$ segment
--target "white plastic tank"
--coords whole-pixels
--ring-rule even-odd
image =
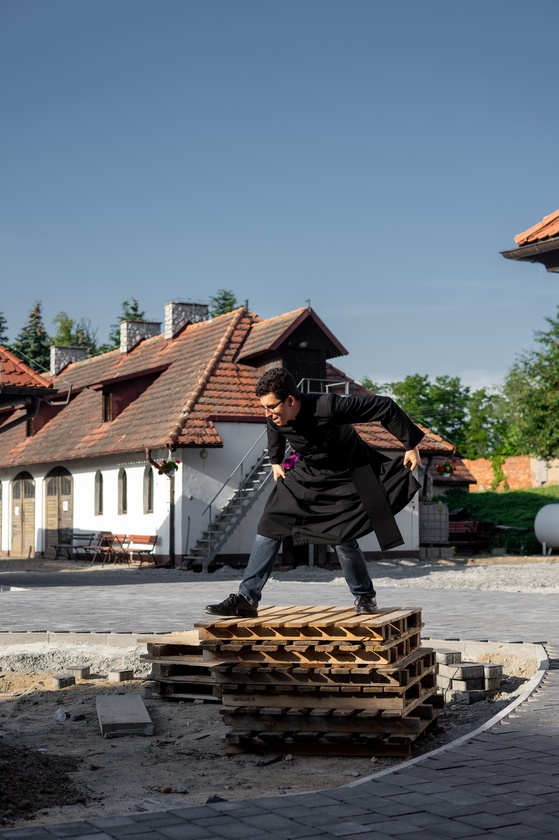
[[[541,508],[535,517],[534,526],[535,535],[542,545],[543,552],[546,553],[546,549],[556,548],[559,547],[559,504],[548,504]]]

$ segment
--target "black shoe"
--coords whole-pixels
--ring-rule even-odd
[[[206,606],[205,611],[211,615],[226,616],[249,617],[257,617],[258,613],[257,608],[251,605],[243,595],[232,593],[223,602]]]
[[[373,614],[378,612],[376,598],[371,595],[361,595],[356,598],[355,602],[356,614]]]

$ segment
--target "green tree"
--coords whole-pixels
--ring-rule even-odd
[[[520,355],[510,370],[505,381],[504,392],[509,401],[511,423],[510,444],[517,449],[517,454],[528,454],[544,458],[558,457],[559,453],[559,424],[557,420],[559,413],[559,306],[555,317],[546,319],[549,329],[535,333],[536,348]]]
[[[7,320],[2,312],[0,312],[0,344],[6,346],[8,345],[7,324]]]
[[[232,290],[220,289],[214,296],[210,297],[210,304],[209,313],[213,318],[231,311],[238,306],[234,292]]]
[[[388,393],[409,416],[455,444],[460,455],[467,458],[485,457],[491,459],[518,453],[518,446],[512,421],[510,400],[503,390],[491,391],[483,387],[472,392],[469,387],[463,385],[459,377],[440,376],[431,381],[427,375],[414,374],[407,376],[402,380],[379,386],[366,376],[361,383],[374,393]]]
[[[123,321],[137,321],[144,320],[145,316],[145,312],[139,309],[138,299],[132,298],[122,302],[122,311],[119,317],[118,323],[112,325],[110,330],[108,342],[102,345],[98,349],[99,354],[111,351],[120,347],[120,326]]]
[[[65,311],[61,311],[54,317],[53,322],[57,328],[56,332],[52,338],[52,343],[57,346],[77,346],[86,348],[88,356],[92,356],[98,354],[98,349],[96,341],[96,329],[93,328],[90,321],[85,319],[75,322]]]
[[[38,300],[31,310],[27,322],[16,337],[12,348],[19,357],[39,373],[49,370],[50,364],[50,340],[43,323],[42,310],[42,303]]]
[[[361,385],[369,391],[374,394],[379,394],[383,393],[383,389],[385,386],[374,382],[368,377],[366,376],[361,379]]]
[[[463,441],[459,453],[464,457],[472,459],[483,457],[493,460],[515,453],[510,434],[510,425],[508,401],[501,391],[490,391],[485,387],[472,392],[468,401],[467,411],[468,415],[463,430]]]
[[[459,377],[439,376],[432,383],[427,375],[414,374],[406,376],[404,380],[388,383],[387,388],[389,393],[403,410],[414,420],[427,426],[438,434],[455,443],[459,450],[464,441],[464,426],[467,416],[467,411],[470,389],[462,384]]]

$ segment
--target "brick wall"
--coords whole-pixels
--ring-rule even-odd
[[[512,456],[505,459],[503,470],[507,480],[509,490],[527,489],[536,486],[542,486],[541,482],[535,482],[533,459],[528,456]],[[477,485],[470,485],[470,492],[481,492],[490,490],[494,477],[491,461],[479,458],[474,460],[463,459],[464,464],[477,480]],[[498,489],[503,489],[502,484]]]

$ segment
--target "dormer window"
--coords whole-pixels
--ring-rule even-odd
[[[100,383],[96,389],[102,392],[102,422],[107,423],[113,421],[151,385],[168,367],[168,363],[140,374],[136,373],[124,376],[115,377]]]

